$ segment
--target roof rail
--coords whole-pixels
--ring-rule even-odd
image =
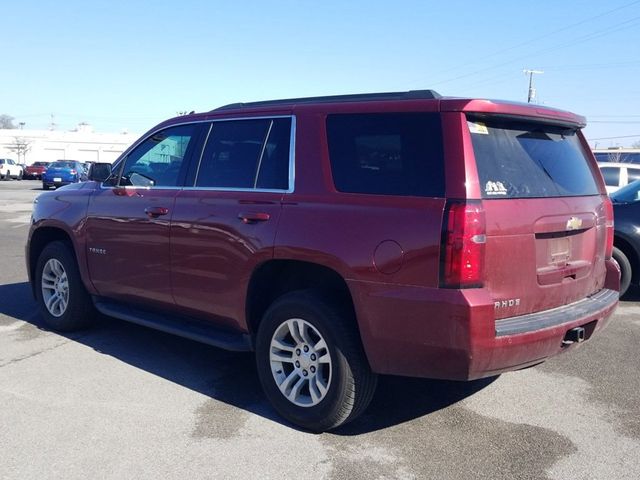
[[[376,93],[356,94],[310,97],[262,101],[242,103],[234,103],[215,108],[212,112],[216,111],[236,109],[296,104],[334,103],[345,102],[373,101],[396,100],[433,99],[441,98],[440,94],[433,90],[412,90],[405,92],[396,92]]]

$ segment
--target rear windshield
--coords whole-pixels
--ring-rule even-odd
[[[75,168],[75,163],[73,162],[68,162],[58,161],[53,164],[53,167],[58,168]]]
[[[574,129],[530,122],[517,122],[510,120],[468,118],[468,124],[471,134],[483,198],[527,198],[595,195],[599,193],[593,173]]]

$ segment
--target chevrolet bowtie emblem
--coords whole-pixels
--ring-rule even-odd
[[[572,217],[567,221],[566,228],[568,231],[580,229],[582,226],[582,220],[576,217]]]

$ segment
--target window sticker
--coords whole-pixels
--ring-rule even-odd
[[[487,128],[485,124],[480,122],[474,122],[468,121],[467,124],[468,122],[469,131],[473,134],[477,134],[488,135],[489,133]]]
[[[486,195],[507,195],[507,190],[502,182],[498,181],[488,181],[485,186],[485,191]]]

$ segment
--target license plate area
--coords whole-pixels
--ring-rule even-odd
[[[550,238],[548,241],[548,265],[563,265],[569,262],[571,250],[571,241],[570,237],[566,237],[562,238]]]

